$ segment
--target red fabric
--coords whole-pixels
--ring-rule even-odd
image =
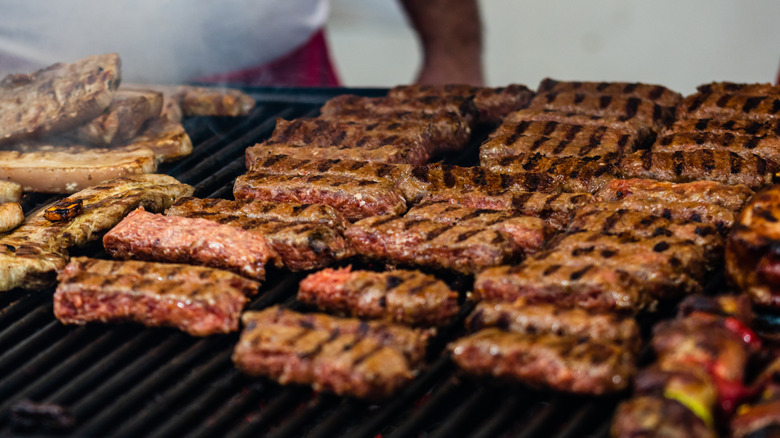
[[[285,86],[308,87],[334,87],[339,86],[340,82],[332,65],[323,31],[320,30],[306,43],[292,52],[276,60],[264,65],[227,73],[196,78],[195,82],[218,83],[226,83],[250,86]]]

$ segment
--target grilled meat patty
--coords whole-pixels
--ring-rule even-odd
[[[484,162],[508,156],[515,156],[521,154],[538,154],[555,157],[575,156],[580,157],[605,156],[609,154],[621,155],[625,152],[630,152],[635,149],[634,144],[635,140],[630,134],[603,126],[564,124],[553,121],[523,121],[516,123],[506,122],[493,132],[490,136],[480,147],[480,161]]]
[[[780,87],[767,83],[737,83],[725,81],[720,82],[713,82],[700,85],[697,87],[697,91],[704,94],[717,93],[731,93],[738,94],[761,95],[771,95],[780,94]]]
[[[444,113],[455,113],[465,121],[469,126],[473,126],[477,120],[478,111],[471,97],[451,96],[425,96],[417,98],[403,99],[397,99],[390,97],[381,97],[373,98],[350,95],[341,95],[328,100],[320,110],[323,117],[333,119],[343,114],[353,114],[357,112],[363,113],[367,118],[378,116],[390,116],[400,113],[409,112],[433,115]]]
[[[777,243],[780,239],[780,227],[778,223],[780,216],[778,209],[780,202],[780,186],[772,185],[754,196],[743,209],[727,240],[725,260],[727,277],[742,291],[748,295],[756,306],[771,308],[780,308],[780,260],[777,254]]]
[[[395,164],[423,164],[429,161],[430,157],[427,151],[414,144],[377,144],[361,147],[354,147],[350,145],[332,146],[312,148],[307,145],[281,143],[275,144],[261,143],[252,147],[251,153],[255,156],[287,155],[302,159],[310,159],[325,160],[344,159]]]
[[[691,222],[715,226],[719,233],[723,235],[727,234],[736,219],[733,211],[721,206],[694,201],[684,202],[664,202],[654,199],[647,200],[633,197],[628,197],[619,201],[591,203],[580,208],[577,212],[578,216],[595,214],[605,211],[610,211],[614,212],[620,210],[639,212],[677,222]]]
[[[16,74],[8,75],[0,81],[0,143],[32,138],[69,129],[98,116],[111,104],[121,79],[121,63],[118,55],[114,53],[88,57],[69,64],[58,63],[29,74]]]
[[[620,163],[620,173],[625,178],[632,178],[651,179],[683,183],[704,180],[721,182],[727,184],[743,184],[753,189],[759,188],[772,183],[772,174],[766,160],[756,155],[745,157],[733,152],[722,150],[711,150],[703,149],[694,151],[663,152],[648,150],[638,151],[623,158]]]
[[[577,112],[590,115],[618,117],[623,120],[630,120],[635,119],[651,127],[656,130],[660,130],[667,126],[673,121],[675,113],[674,107],[660,105],[650,100],[632,96],[592,93],[560,92],[546,92],[537,94],[529,105],[529,109],[540,110],[553,110],[569,112]]]
[[[195,336],[200,336],[237,331],[241,311],[247,301],[246,296],[255,294],[260,284],[228,272],[204,267],[134,261],[110,261],[78,257],[71,260],[57,278],[60,282],[54,295],[54,315],[65,324],[83,324],[94,321],[105,322],[133,321],[149,326],[172,326]]]
[[[314,203],[329,205],[337,209],[350,221],[383,214],[401,214],[406,211],[406,199],[390,184],[370,180],[334,175],[317,175],[299,176],[273,175],[260,172],[249,172],[236,178],[233,191],[235,198],[239,200],[252,199],[277,202]]]
[[[479,113],[477,119],[479,124],[494,125],[499,124],[508,113],[521,109],[527,106],[534,94],[531,90],[523,85],[515,84],[510,84],[505,87],[492,88],[486,87],[476,87],[468,85],[449,84],[445,85],[403,85],[392,88],[388,93],[388,97],[399,99],[410,99],[428,96],[440,97],[456,96],[467,98],[472,98]]]
[[[104,232],[112,228],[126,215],[139,206],[155,211],[161,211],[168,207],[179,197],[192,195],[193,187],[178,182],[171,176],[150,174],[117,179],[94,186],[59,201],[56,205],[82,204],[83,211],[74,217],[58,221],[51,221],[45,218],[46,207],[34,213],[18,228],[0,238],[0,291],[21,287],[27,289],[40,289],[52,283],[57,272],[67,264],[67,249],[83,245],[97,238]]]
[[[535,217],[526,216],[516,212],[488,210],[468,208],[445,202],[433,202],[421,204],[412,208],[405,214],[404,218],[414,220],[430,220],[446,224],[481,227],[498,231],[510,237],[518,247],[522,248],[525,253],[529,254],[538,251],[552,233],[543,220]]]
[[[0,202],[17,202],[21,199],[22,193],[22,186],[14,182],[0,181]]]
[[[314,159],[298,158],[287,155],[275,155],[269,156],[254,154],[254,146],[248,148],[246,154],[246,165],[249,170],[267,174],[282,175],[298,175],[302,176],[313,175],[330,175],[352,177],[357,179],[393,183],[400,176],[403,171],[411,166],[403,164],[392,164],[376,162],[369,162],[345,159]]]
[[[635,372],[635,358],[632,352],[613,342],[597,340],[587,340],[571,336],[560,336],[552,334],[525,334],[503,331],[496,328],[489,328],[452,342],[449,347],[453,361],[462,369],[468,373],[480,376],[489,376],[516,380],[532,386],[574,393],[599,395],[623,390],[627,387]]]
[[[746,159],[750,159],[752,155],[756,155],[766,160],[772,171],[777,171],[780,164],[780,138],[774,135],[762,137],[756,136],[734,134],[729,132],[722,133],[700,132],[676,132],[663,135],[658,138],[651,149],[660,152],[713,150],[729,151],[735,153]]]
[[[120,88],[116,93],[109,107],[101,114],[87,123],[78,127],[76,131],[76,137],[79,141],[98,146],[107,146],[125,141],[132,138],[139,132],[146,121],[160,115],[163,103],[163,98],[161,93],[150,90],[140,90]]]
[[[267,376],[283,384],[295,383],[312,385],[316,389],[360,398],[379,399],[387,397],[412,380],[423,356],[405,354],[410,350],[424,352],[427,341],[427,334],[400,326],[373,322],[367,323],[353,318],[338,318],[320,314],[300,314],[275,307],[259,312],[246,312],[242,318],[245,328],[233,354],[233,361],[242,372],[255,376]]]
[[[666,202],[698,202],[718,205],[739,212],[754,192],[745,185],[730,185],[712,181],[696,181],[688,183],[675,183],[664,181],[658,181],[646,179],[617,179],[611,181],[601,190],[596,194],[597,198],[605,202],[617,201],[631,197],[647,200],[654,200]]]
[[[708,118],[678,119],[665,133],[681,132],[702,133],[711,133],[722,134],[729,133],[737,135],[753,136],[763,138],[770,136],[776,136],[780,135],[780,120],[764,121],[737,119],[721,119],[710,117]]]
[[[551,334],[604,341],[612,341],[620,343],[636,352],[641,344],[641,340],[638,326],[633,318],[620,316],[605,312],[593,312],[578,308],[564,308],[555,304],[530,304],[521,299],[513,302],[489,301],[480,302],[466,320],[466,328],[473,332],[489,327],[493,327],[512,332],[528,334]]]
[[[654,130],[645,122],[635,119],[627,119],[614,116],[586,114],[576,111],[562,111],[551,109],[525,109],[508,114],[504,123],[516,125],[524,121],[547,122],[556,122],[560,124],[599,127],[604,126],[619,132],[628,134],[636,139],[634,145],[635,149],[644,149],[652,143],[656,135]]]
[[[4,203],[0,202],[0,233],[4,233],[12,230],[20,225],[24,220],[24,214],[21,206],[15,202],[6,202]]]
[[[591,94],[602,94],[624,96],[633,96],[649,100],[664,106],[675,106],[683,99],[682,95],[667,88],[660,85],[639,83],[617,82],[565,81],[561,81],[549,78],[544,78],[537,89],[538,93],[557,92],[569,92]]]
[[[277,255],[262,235],[234,227],[203,219],[179,217],[148,213],[141,208],[130,214],[103,237],[103,244],[107,252],[114,258],[125,259],[133,258],[150,261],[198,264],[220,269],[225,269],[253,279],[261,280],[265,279],[265,267],[269,262],[277,260]]]
[[[658,438],[688,438],[692,437],[705,438],[717,438],[717,434],[712,428],[708,426],[688,408],[676,400],[662,397],[650,396],[640,396],[625,401],[620,404],[614,418],[611,430],[611,436],[615,438],[633,438],[637,437]]]
[[[382,260],[392,263],[423,266],[441,269],[448,269],[468,274],[477,272],[486,267],[507,263],[522,256],[523,250],[515,245],[513,239],[502,232],[476,225],[445,224],[437,221],[390,216],[377,216],[364,219],[353,224],[345,233],[348,243],[357,253],[369,258]]]
[[[560,157],[551,157],[536,153],[534,154],[522,154],[494,159],[481,160],[480,165],[491,171],[506,174],[526,173],[545,174],[551,176],[555,184],[561,187],[563,191],[569,192],[592,193],[597,191],[615,178],[619,158],[617,154],[609,154],[605,156],[578,157],[574,156]]]
[[[739,119],[754,120],[771,122],[780,117],[780,95],[757,95],[740,93],[720,92],[716,91],[711,93],[697,93],[686,97],[678,106],[678,117],[685,119],[700,118]]]
[[[403,324],[426,326],[444,325],[458,313],[458,294],[450,289],[443,281],[417,271],[398,270],[383,272],[361,271],[352,271],[350,267],[338,269],[327,269],[311,274],[301,281],[297,297],[298,301],[313,305],[322,311],[335,312],[360,318],[383,319]]]

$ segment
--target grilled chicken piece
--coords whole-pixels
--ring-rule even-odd
[[[588,114],[584,114],[578,111],[562,111],[550,109],[543,110],[535,109],[525,109],[508,114],[504,123],[516,125],[524,121],[545,122],[556,122],[560,124],[599,127],[604,126],[619,132],[628,134],[635,138],[634,147],[638,149],[644,149],[652,143],[656,135],[651,126],[644,122],[636,119],[628,119],[612,116]]]
[[[675,113],[674,107],[660,105],[650,100],[632,96],[591,93],[561,92],[547,92],[537,94],[529,105],[529,109],[540,110],[552,110],[583,113],[592,115],[617,117],[623,120],[630,120],[635,119],[657,130],[661,130],[673,121]]]
[[[562,81],[555,80],[550,78],[545,78],[541,82],[538,88],[538,93],[557,92],[569,92],[591,94],[602,94],[622,96],[630,96],[637,97],[649,100],[664,106],[676,106],[683,98],[681,94],[660,85],[639,83],[617,82]]]
[[[662,397],[650,396],[640,396],[621,403],[614,417],[611,432],[612,438],[633,438],[637,437],[658,438],[716,438],[718,435],[712,427],[708,426],[688,408],[677,400]]]
[[[741,210],[747,201],[755,193],[745,185],[730,185],[712,181],[696,181],[688,183],[676,183],[646,179],[617,179],[611,181],[601,190],[596,194],[597,198],[605,202],[617,201],[628,198],[634,198],[667,202],[698,202],[718,205],[729,209],[735,212]]]
[[[686,97],[678,106],[678,116],[684,119],[701,118],[740,119],[772,122],[780,117],[780,95],[757,95],[741,93],[720,92],[704,93],[699,92]]]
[[[754,136],[764,138],[768,136],[775,136],[780,135],[780,120],[764,121],[733,119],[725,120],[725,119],[710,118],[690,119],[680,119],[676,121],[666,133],[681,132],[706,133],[711,133],[722,134],[729,133],[737,135]]]
[[[401,214],[406,211],[406,200],[391,184],[368,180],[336,175],[319,175],[297,176],[273,175],[260,172],[249,172],[237,178],[233,189],[234,197],[239,200],[251,199],[277,202],[316,203],[328,205],[338,209],[349,221],[384,214]]]
[[[75,217],[61,221],[51,221],[45,218],[45,208],[33,213],[20,227],[0,238],[0,291],[21,287],[27,289],[41,289],[53,281],[57,271],[61,270],[67,262],[67,249],[83,245],[97,238],[104,232],[112,228],[126,215],[139,206],[155,211],[162,211],[180,197],[193,194],[193,187],[180,183],[168,175],[141,175],[108,181],[70,196],[59,202],[66,204],[82,202],[83,212]]]
[[[745,158],[736,153],[722,150],[711,150],[704,149],[693,151],[662,152],[647,150],[639,151],[622,158],[620,165],[620,172],[624,178],[631,178],[652,179],[682,183],[704,180],[721,182],[727,184],[743,184],[753,189],[760,188],[771,183],[772,179],[772,174],[766,160],[756,155]]]
[[[674,132],[659,137],[653,146],[653,150],[661,152],[712,150],[727,151],[735,153],[746,159],[751,159],[753,154],[766,160],[772,171],[777,171],[780,164],[780,138],[774,135],[764,137],[734,134],[729,132],[724,133],[696,132]]]
[[[637,352],[641,344],[641,340],[638,326],[633,318],[619,316],[611,313],[587,311],[579,308],[564,308],[554,304],[529,304],[521,299],[513,302],[487,301],[480,302],[466,320],[466,328],[471,331],[477,331],[489,327],[493,327],[512,332],[528,334],[551,334],[603,341],[613,341]]]
[[[0,233],[4,233],[12,230],[19,226],[24,220],[24,214],[22,208],[18,203],[12,202],[7,202],[5,203],[0,203]]]
[[[78,127],[75,134],[78,141],[97,146],[103,147],[122,142],[132,138],[139,132],[146,121],[160,115],[163,103],[163,98],[161,93],[150,90],[140,90],[120,88],[116,93],[109,107],[101,114],[87,123]]]
[[[360,271],[352,271],[350,267],[338,269],[325,269],[308,276],[300,282],[297,300],[315,306],[322,311],[335,312],[355,317],[371,319],[382,319],[408,325],[433,326],[447,324],[458,312],[458,294],[450,289],[445,283],[433,276],[416,271],[397,270],[384,272]]]
[[[620,391],[627,387],[636,371],[634,353],[613,342],[597,340],[587,340],[571,336],[560,336],[552,334],[525,334],[502,331],[496,328],[489,328],[455,341],[449,347],[454,362],[462,369],[471,374],[516,380],[532,386],[574,393],[598,395]]]
[[[315,175],[330,175],[351,177],[362,180],[368,180],[380,182],[394,183],[404,170],[412,167],[404,164],[392,164],[377,162],[369,162],[345,159],[314,159],[298,158],[287,155],[272,155],[256,154],[257,146],[247,148],[246,156],[246,165],[249,170],[272,175],[298,175],[302,176]]]
[[[522,256],[523,250],[515,245],[513,239],[501,232],[476,225],[445,224],[437,221],[388,216],[375,216],[357,222],[344,233],[351,247],[358,253],[372,259],[378,259],[399,264],[424,266],[441,269],[449,269],[468,274],[477,272],[486,267],[508,263]]]
[[[157,166],[155,154],[151,149],[143,147],[129,148],[98,149],[75,146],[57,146],[44,144],[24,145],[25,151],[0,151],[0,178],[22,185],[25,191],[50,193],[73,193],[110,179],[142,174],[155,173]]]
[[[278,256],[261,234],[203,219],[167,216],[149,213],[139,208],[130,214],[102,238],[104,247],[112,257],[126,260],[132,258],[150,261],[197,264],[215,268],[228,270],[252,279],[261,280],[265,278],[265,268],[268,263],[277,261]]]
[[[233,354],[233,362],[242,372],[255,376],[267,376],[284,385],[292,383],[310,384],[316,389],[360,398],[375,399],[386,398],[412,380],[423,359],[429,333],[391,324],[375,322],[365,322],[351,318],[338,318],[320,314],[300,314],[274,306],[261,312],[246,312],[242,318],[245,328]]]
[[[598,214],[604,211],[614,212],[620,210],[639,212],[677,222],[691,222],[714,226],[720,234],[725,235],[734,223],[735,215],[733,211],[721,206],[694,201],[684,202],[663,202],[653,199],[646,200],[636,197],[628,197],[619,201],[590,203],[581,207],[577,212],[578,216]]]
[[[180,112],[184,116],[225,116],[232,117],[249,115],[256,103],[252,97],[237,89],[210,87],[201,87],[186,85],[170,86],[155,84],[134,84],[122,86],[123,88],[150,89],[163,93],[164,98],[179,107],[175,112]],[[175,115],[170,120],[179,122],[181,117]]]
[[[778,223],[780,216],[778,209],[780,202],[780,186],[774,185],[757,194],[750,200],[741,213],[736,224],[728,237],[726,247],[726,273],[731,282],[750,297],[755,305],[767,308],[780,308],[780,261],[777,254],[777,243],[780,239],[780,227]]]
[[[462,207],[446,202],[433,202],[418,205],[412,208],[405,214],[404,218],[414,220],[430,220],[446,224],[455,224],[465,226],[481,227],[498,231],[508,236],[514,241],[515,245],[521,248],[528,254],[538,251],[552,233],[543,220],[535,217],[526,216],[516,212],[477,209]]]
[[[0,203],[11,202],[17,202],[21,199],[22,193],[22,186],[16,183],[12,182],[0,181]]]
[[[167,215],[180,216],[189,216],[193,215],[207,219],[211,216],[233,216],[261,220],[282,222],[292,224],[314,224],[326,226],[338,231],[344,231],[350,224],[339,211],[332,207],[321,204],[304,204],[268,202],[249,200],[235,201],[220,199],[205,199],[188,197],[177,200],[166,212]]]
[[[411,112],[421,114],[436,115],[444,113],[455,113],[465,121],[470,127],[474,125],[477,119],[478,111],[471,97],[451,96],[424,96],[419,98],[397,99],[390,97],[381,97],[373,98],[350,95],[339,95],[327,101],[320,111],[325,118],[335,119],[342,114],[354,114],[358,112],[363,113],[368,118],[379,116],[392,116],[399,113]]]
[[[57,278],[60,282],[54,295],[54,315],[65,324],[83,324],[94,321],[105,322],[133,321],[149,326],[172,326],[192,335],[201,336],[238,331],[240,312],[248,300],[246,296],[256,294],[258,283],[225,271],[193,266],[132,261],[109,261],[79,257],[71,260]]]
[[[577,157],[573,156],[561,157],[551,157],[536,153],[534,154],[522,154],[494,159],[481,160],[480,165],[493,172],[509,174],[524,173],[548,174],[562,190],[568,192],[592,193],[599,190],[615,177],[619,158],[617,154],[609,154],[605,156]]]
[[[505,87],[492,88],[486,87],[476,87],[468,85],[448,84],[439,86],[433,85],[406,85],[393,87],[388,93],[388,97],[399,99],[410,99],[428,96],[440,97],[457,96],[465,98],[472,98],[479,113],[477,119],[478,124],[495,125],[500,123],[506,115],[513,111],[519,110],[527,106],[534,94],[533,92],[523,85],[511,84]]]
[[[4,103],[0,108],[0,143],[32,138],[66,130],[99,116],[111,103],[121,79],[121,64],[118,54],[110,54],[91,56],[69,64],[58,63],[29,74],[15,74],[7,76],[0,81],[0,101]]]

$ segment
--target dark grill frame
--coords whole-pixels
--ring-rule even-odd
[[[537,437],[606,437],[618,398],[612,397],[598,399],[535,391],[525,387],[476,381],[459,375],[443,350],[444,344],[455,337],[469,308],[465,308],[456,322],[441,332],[432,350],[430,366],[397,396],[379,405],[314,392],[308,388],[296,386],[282,387],[265,379],[255,379],[242,375],[233,367],[229,357],[239,334],[195,338],[172,329],[142,327],[134,324],[65,326],[52,317],[52,288],[44,291],[11,291],[0,296],[0,436],[191,436],[348,437],[467,436],[477,438],[500,436]],[[193,155],[159,169],[195,187],[195,196],[231,198],[234,178],[244,172],[244,149],[270,135],[276,119],[315,115],[322,102],[338,94],[384,95],[385,89],[286,89],[256,88],[246,90],[259,102],[249,117],[239,119],[199,118],[184,121],[194,145]],[[23,428],[10,411],[22,400],[65,406],[76,420],[75,426],[64,431],[53,429],[45,417],[33,422],[32,427]],[[259,309],[278,303],[296,307],[294,296],[302,274],[272,273],[248,308]],[[23,203],[26,213],[59,197],[44,195],[25,195]],[[473,163],[477,155],[476,142],[466,153],[446,161],[457,164]],[[107,257],[98,241],[72,254]]]

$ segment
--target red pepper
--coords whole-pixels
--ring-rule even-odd
[[[724,320],[724,327],[730,331],[738,335],[743,341],[754,349],[761,349],[761,343],[760,339],[756,333],[737,319],[733,317],[726,317]]]

